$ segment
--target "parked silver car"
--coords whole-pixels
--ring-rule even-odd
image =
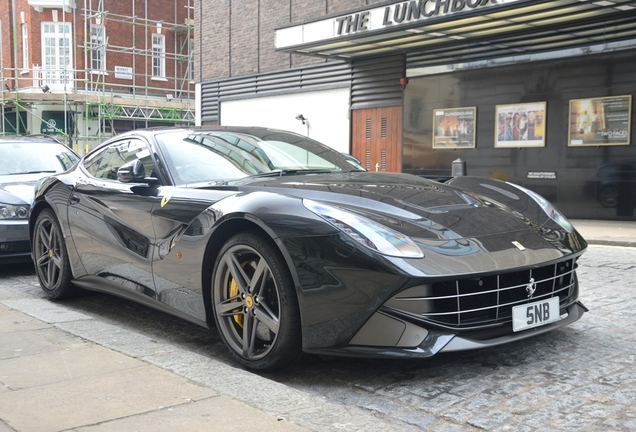
[[[0,137],[0,264],[31,260],[29,241],[28,224],[29,209],[33,196],[35,183],[43,177],[53,173],[64,172],[73,166],[80,158],[71,149],[51,136],[43,135],[33,136],[10,136]]]

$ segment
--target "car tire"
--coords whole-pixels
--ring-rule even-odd
[[[44,209],[37,217],[33,237],[34,262],[37,276],[41,287],[48,297],[55,300],[67,298],[77,294],[78,288],[71,283],[72,275],[66,246],[60,226],[54,213],[51,209]]]
[[[215,321],[221,338],[237,361],[250,369],[262,371],[270,371],[280,369],[293,363],[301,356],[301,337],[299,307],[295,289],[290,273],[278,250],[269,242],[256,233],[244,232],[231,237],[223,246],[215,263],[212,281],[212,297]]]

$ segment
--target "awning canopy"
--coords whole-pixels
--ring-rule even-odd
[[[352,59],[400,53],[406,53],[409,65],[421,67],[435,66],[546,52],[636,39],[636,0],[414,0],[385,2],[380,6],[358,9],[341,14],[276,29],[275,45],[278,51],[344,59]]]

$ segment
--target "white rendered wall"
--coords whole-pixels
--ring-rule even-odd
[[[252,98],[233,101],[222,101],[220,109],[220,124],[226,126],[260,126],[291,131],[311,137],[338,151],[350,153],[349,88],[320,91],[273,96]],[[296,117],[301,114],[308,120],[304,126]]]

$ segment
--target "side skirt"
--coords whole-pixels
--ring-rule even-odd
[[[151,298],[144,294],[125,288],[118,284],[98,276],[90,275],[73,280],[74,284],[82,289],[114,295],[166,313],[210,330],[208,323],[171,307],[163,303]]]

